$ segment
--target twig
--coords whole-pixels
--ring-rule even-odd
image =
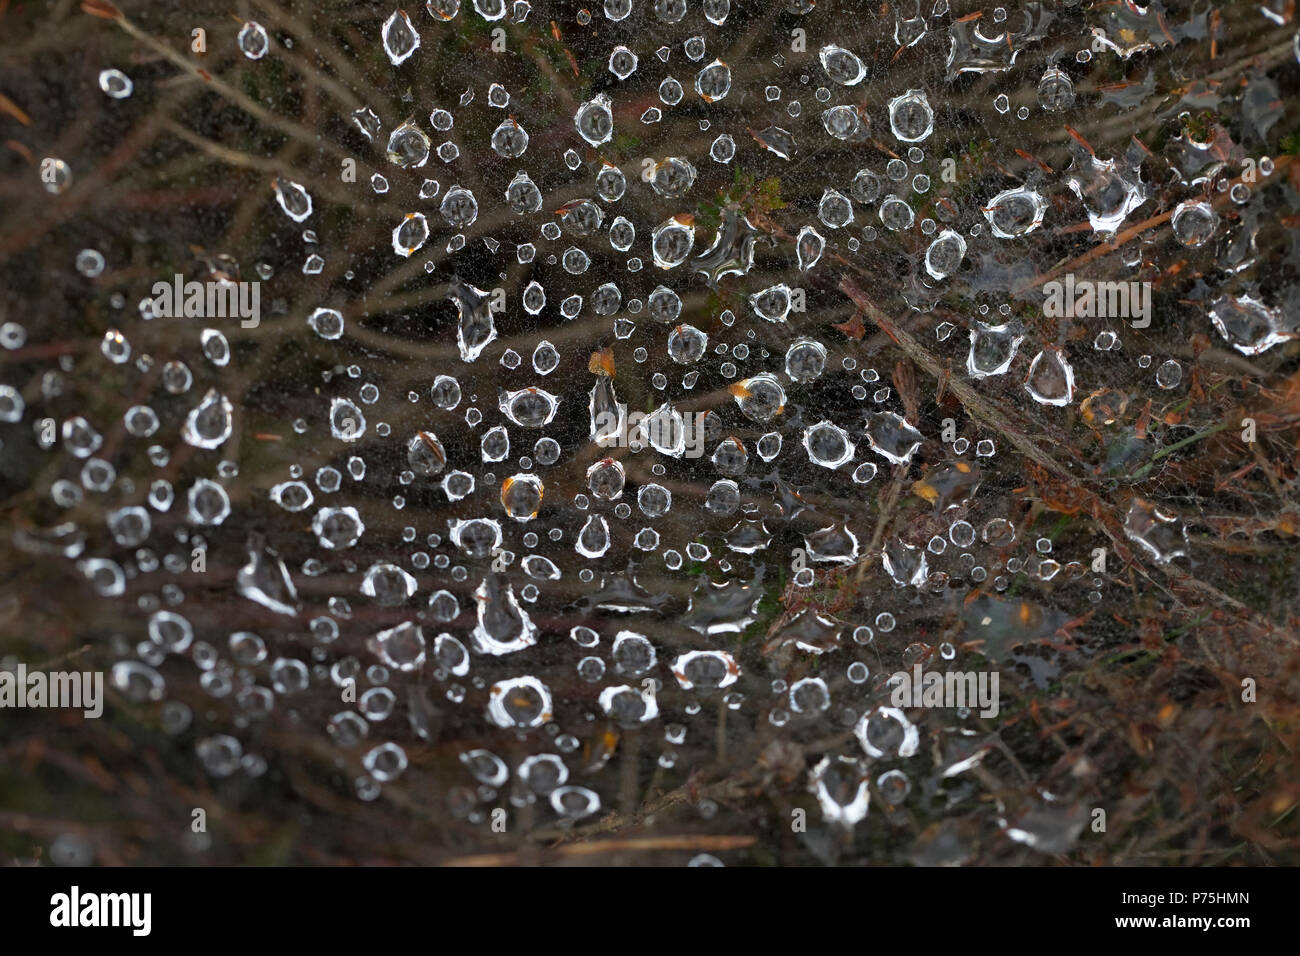
[[[713,851],[722,852],[748,848],[757,842],[757,836],[739,835],[704,835],[687,834],[681,835],[621,839],[569,844],[543,851],[542,855],[558,858],[586,857],[625,852],[681,851]],[[504,866],[519,863],[526,851],[504,853],[482,854],[454,858],[444,861],[442,865],[452,867]],[[529,850],[526,854],[531,857],[539,851]]]

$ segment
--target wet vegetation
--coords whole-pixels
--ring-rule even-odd
[[[1300,26],[1292,3],[911,2],[616,0],[581,5],[515,0],[236,3],[233,16],[198,3],[0,3],[0,575],[0,665],[107,674],[102,718],[71,709],[0,709],[0,852],[6,862],[220,864],[1021,864],[1194,866],[1296,864],[1300,842],[1300,665],[1295,598],[1300,592],[1300,365],[1297,231],[1300,227]],[[896,705],[897,673],[918,669],[996,686],[996,706]],[[234,314],[185,314],[184,281],[238,293]]]

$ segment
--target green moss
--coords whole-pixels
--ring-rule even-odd
[[[1219,122],[1218,116],[1209,111],[1203,111],[1198,114],[1193,115],[1184,120],[1183,127],[1185,133],[1192,138],[1200,142],[1204,142],[1212,138],[1214,128]]]
[[[759,182],[754,176],[735,168],[732,186],[718,192],[716,199],[702,202],[695,211],[696,228],[705,231],[715,230],[721,219],[722,210],[733,205],[739,208],[745,216],[765,215],[788,206],[781,194],[781,184],[779,178],[773,176]]]

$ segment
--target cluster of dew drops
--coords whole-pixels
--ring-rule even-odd
[[[878,471],[909,466],[926,439],[881,376],[814,335],[775,336],[799,321],[796,290],[784,282],[747,292],[745,308],[716,316],[730,341],[710,342],[711,322],[683,318],[683,294],[749,275],[760,232],[735,205],[722,210],[713,237],[698,233],[691,212],[698,165],[739,163],[747,149],[792,161],[829,140],[854,144],[872,136],[870,112],[884,113],[897,156],[825,186],[814,216],[776,246],[804,274],[832,254],[852,256],[887,234],[910,231],[933,183],[924,146],[936,127],[930,90],[890,90],[888,70],[871,77],[871,109],[854,92],[870,74],[864,58],[836,42],[833,25],[807,18],[821,78],[791,66],[794,91],[812,90],[813,108],[775,84],[754,88],[708,37],[730,17],[730,0],[605,0],[599,13],[579,12],[579,21],[645,22],[609,48],[607,68],[617,82],[577,106],[558,164],[590,181],[590,194],[552,213],[542,189],[558,159],[531,146],[526,107],[499,81],[389,129],[369,106],[347,118],[394,168],[356,184],[381,196],[414,183],[398,170],[444,170],[399,197],[411,210],[391,227],[391,256],[402,261],[443,244],[446,256],[514,256],[519,265],[560,265],[563,279],[530,281],[504,305],[532,316],[539,334],[528,355],[500,345],[493,296],[438,265],[457,318],[441,330],[464,364],[433,375],[426,391],[397,397],[427,408],[428,426],[404,435],[380,420],[382,394],[357,364],[326,385],[317,416],[292,422],[293,431],[342,450],[343,468],[291,466],[263,500],[231,501],[240,462],[220,457],[240,411],[220,386],[233,347],[217,326],[198,333],[199,375],[183,357],[166,359],[160,374],[167,401],[186,402],[178,441],[215,459],[210,474],[181,487],[152,479],[139,502],[104,510],[110,546],[93,556],[94,531],[71,522],[22,534],[22,545],[72,557],[99,595],[122,596],[133,579],[186,569],[191,546],[202,547],[238,509],[300,512],[318,554],[291,568],[280,555],[299,546],[253,539],[234,585],[239,595],[291,622],[306,619],[312,642],[309,663],[275,635],[239,630],[219,638],[189,613],[176,583],[137,599],[148,625],[136,644],[119,636],[111,684],[133,702],[161,701],[164,727],[182,735],[199,719],[168,691],[161,669],[168,656],[189,658],[208,697],[230,700],[236,727],[197,735],[196,752],[212,776],[266,773],[269,761],[240,742],[244,731],[315,690],[336,700],[350,686],[357,692],[327,716],[323,732],[353,761],[355,793],[369,801],[409,769],[397,710],[405,707],[414,736],[430,739],[429,708],[403,701],[404,682],[432,677],[448,707],[477,707],[487,726],[528,744],[529,755],[511,762],[483,746],[459,754],[468,780],[448,797],[458,815],[475,821],[502,792],[573,822],[600,812],[601,729],[663,726],[659,766],[671,770],[706,697],[780,727],[833,718],[854,729],[862,753],[825,755],[807,778],[827,819],[851,825],[866,816],[870,762],[918,754],[918,730],[901,710],[882,705],[888,689],[861,654],[899,622],[883,605],[854,621],[806,609],[782,633],[798,654],[847,656],[845,691],[820,676],[747,684],[757,708],[739,690],[747,663],[733,642],[757,617],[775,525],[797,527],[802,546],[791,584],[811,589],[818,568],[853,568],[864,555],[851,521],[800,513],[808,485],[867,499]],[[887,539],[878,565],[900,594],[939,593],[958,580],[1005,590],[1012,576],[1083,581],[1094,604],[1102,584],[1081,561],[1058,562],[1047,536],[1027,543],[1027,556],[982,562],[981,545],[1004,555],[1020,533],[1003,515],[978,513],[979,463],[999,452],[989,435],[953,439],[947,460],[924,476],[947,525],[921,547]],[[1066,187],[1081,200],[1097,235],[1113,235],[1150,197],[1133,154],[1103,159],[1081,148],[1055,183],[1044,176],[967,205],[940,202],[922,222],[926,297],[962,268],[970,244],[1020,240],[1043,227],[1051,188]],[[358,567],[346,558],[368,531],[348,492],[367,480],[362,441],[379,441],[402,457],[401,486],[438,488],[457,516],[439,530],[404,529],[406,556]],[[941,0],[930,16],[895,15],[894,43],[947,42],[947,73],[1010,71],[1051,19],[1041,5],[991,14],[991,26],[953,20]],[[76,474],[53,481],[48,493],[61,509],[136,487],[99,453],[111,424],[73,415],[39,443],[71,455]],[[428,0],[426,21],[396,9],[376,31],[394,70],[420,53],[423,32],[455,29],[459,17],[527,24],[528,0]],[[703,156],[667,155],[629,173],[604,159],[620,131],[653,142],[658,127],[690,94],[718,114],[697,124],[711,139]],[[489,147],[519,167],[500,196],[457,185],[457,115],[485,109],[500,114]],[[963,369],[973,382],[1008,374],[1026,335],[1005,304],[973,318]],[[1217,334],[1247,357],[1285,340],[1278,312],[1248,295],[1221,294],[1209,308]],[[483,658],[528,661],[530,647],[573,643],[572,673],[594,688],[591,707],[562,698],[525,666],[489,684],[473,672]],[[616,448],[629,432],[618,379],[645,366],[658,399],[630,450],[656,480],[633,483]],[[1196,191],[1204,171],[1189,160],[1169,230],[1189,249],[1213,241],[1221,218]],[[1074,369],[1061,348],[1043,348],[1030,361],[1023,392],[1046,408],[1076,402]],[[585,314],[600,317],[614,345],[577,358],[581,375],[554,375],[567,357],[543,332]],[[538,621],[548,587],[574,576],[596,604],[597,618],[556,635]],[[1170,515],[1137,502],[1125,530],[1158,561],[1181,555],[1184,538]],[[128,408],[121,424],[156,469],[171,460],[161,411],[142,403]],[[614,571],[631,559],[668,574],[699,575],[683,608]],[[1059,56],[1037,78],[1036,109],[1065,115],[1076,103],[1068,60]],[[103,334],[103,360],[148,373],[157,359],[132,352],[124,295],[109,303],[123,320]],[[853,415],[836,422],[800,398],[828,372],[847,377]],[[729,401],[704,415],[702,460],[691,460],[693,416],[678,409],[703,380],[721,382]],[[628,130],[615,130],[620,82],[652,72],[659,94]],[[277,177],[271,187],[280,214],[307,225],[316,210],[311,185]],[[637,621],[668,615],[697,638],[693,649],[664,656]],[[304,334],[335,343],[348,335],[345,307],[324,303],[300,316]],[[1128,57],[1132,24],[1112,22],[1074,57],[1083,64],[1099,49]],[[351,571],[324,608],[305,609],[295,581]],[[420,611],[375,633],[358,633],[353,603]],[[568,501],[548,483],[548,472],[591,452],[601,451]],[[275,43],[261,24],[246,22],[235,42],[250,62],[275,56]],[[485,207],[507,209],[520,240],[509,244],[473,229]],[[519,383],[480,405],[475,370],[495,361]],[[585,279],[596,243],[626,257],[624,278]],[[14,385],[0,385],[0,419],[42,423]],[[104,69],[97,85],[113,101],[131,98],[134,82],[120,69]],[[186,524],[160,558],[154,520],[182,508]],[[878,792],[901,803],[913,784],[898,766],[877,777]],[[620,214],[620,200],[636,189],[663,215],[648,222]],[[306,228],[303,275],[321,273],[328,243]],[[456,460],[439,433],[467,426],[478,454]],[[561,442],[546,429],[564,413],[580,415],[586,435]],[[74,263],[87,280],[105,272],[105,256],[83,248]],[[1171,358],[1153,371],[1159,389],[1178,389],[1183,369]],[[673,493],[674,475],[711,475],[705,489]],[[66,191],[74,173],[59,159],[45,188]],[[43,397],[56,400],[67,364],[45,374]],[[349,630],[364,640],[365,654],[331,652]],[[22,347],[26,332],[12,321],[0,331],[7,349]],[[753,96],[752,126],[722,107]],[[1120,351],[1120,332],[1101,331],[1092,347]],[[774,477],[776,492],[756,497],[754,477]],[[938,347],[956,344],[951,323],[938,324]],[[791,14],[813,14],[812,0],[788,0]],[[157,321],[148,297],[138,303],[138,321]],[[1002,94],[989,106],[1001,115],[1011,108]]]

